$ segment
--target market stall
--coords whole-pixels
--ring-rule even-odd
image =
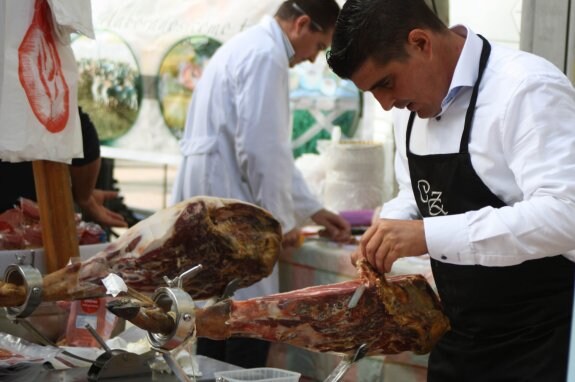
[[[418,327],[427,332],[428,325],[440,325],[437,334],[441,335],[447,327],[433,292],[427,286],[427,279],[411,276],[384,284],[393,302],[395,293],[401,294],[407,309],[386,307],[378,296],[376,279],[366,285],[354,275],[354,267],[345,266],[351,247],[336,248],[330,243],[311,257],[328,262],[328,257],[335,256],[350,282],[330,282],[321,277],[311,282],[316,286],[314,292],[302,288],[303,284],[286,285],[290,292],[242,301],[233,301],[230,297],[235,289],[257,281],[269,273],[279,255],[279,224],[266,211],[242,202],[203,197],[184,202],[153,215],[130,229],[116,241],[77,264],[70,264],[63,269],[46,275],[38,287],[43,287],[42,300],[82,300],[122,292],[129,294],[106,304],[108,310],[145,330],[146,338],[139,337],[137,342],[145,341],[148,351],[153,350],[156,358],[161,357],[180,380],[185,380],[177,356],[185,344],[193,344],[193,337],[225,338],[232,336],[263,338],[280,343],[290,343],[320,353],[333,353],[333,360],[339,360],[333,370],[342,362],[341,356],[352,353],[364,346],[367,355],[397,352],[396,346],[425,353],[436,338],[416,334]],[[92,363],[88,370],[97,370],[95,380],[104,376],[97,373],[115,365],[117,373],[131,373],[115,363],[115,357],[132,360],[136,366],[145,363],[140,353],[133,353],[129,348],[112,348],[96,330],[87,326],[97,345],[106,351],[97,358],[87,357]],[[9,370],[19,359],[28,361],[29,349],[13,348],[21,342],[4,338]],[[21,307],[7,309],[7,317],[34,331],[35,327],[27,320],[28,306],[26,301]],[[5,282],[0,287],[0,301],[7,306],[19,305],[21,291],[6,293],[1,291],[17,281],[5,276]],[[320,328],[329,316],[331,321],[350,333],[346,341],[337,344],[344,331],[325,331]],[[27,299],[35,290],[22,265],[17,268],[24,278]],[[50,348],[59,355],[69,356],[80,349],[56,348],[51,343]],[[357,330],[357,326],[365,328],[363,320],[374,328],[365,340]],[[335,310],[321,302],[340,298]],[[195,306],[194,299],[207,299],[208,303],[201,307]],[[153,291],[152,300],[135,291]],[[304,313],[306,305],[317,306],[319,310]],[[214,225],[205,220],[219,216],[220,224]],[[53,362],[36,353],[34,361]],[[70,368],[71,362],[65,357],[57,360]],[[426,269],[425,260],[416,264],[421,271]],[[113,281],[121,274],[127,284]],[[387,331],[399,334],[397,338],[388,338]],[[282,369],[297,369],[297,365],[286,365]],[[353,295],[362,289],[352,307]],[[403,329],[396,323],[396,316],[401,318]],[[308,322],[314,330],[306,335]],[[361,314],[363,309],[371,310],[370,314]],[[122,338],[126,331],[111,339]],[[297,321],[302,329],[293,329]],[[318,267],[318,275],[326,271]],[[288,316],[291,324],[284,325]],[[408,265],[407,271],[417,269]],[[295,316],[293,308],[301,313]],[[144,367],[143,373],[152,371]],[[408,330],[405,336],[399,333]]]
[[[429,280],[414,274],[428,272],[426,262],[398,263],[395,273],[413,276],[391,282],[373,272],[358,278],[358,271],[348,263],[351,246],[333,247],[333,243],[308,241],[298,253],[284,253],[283,263],[318,271],[307,278],[293,278],[286,266],[283,287],[293,294],[264,296],[260,300],[234,301],[231,297],[236,289],[247,287],[270,274],[279,257],[281,238],[280,224],[266,210],[238,201],[210,198],[193,199],[162,210],[137,224],[112,243],[80,248],[67,162],[82,154],[78,139],[76,66],[69,42],[71,32],[91,34],[91,27],[83,24],[90,1],[30,0],[12,9],[13,3],[2,3],[7,15],[17,14],[30,22],[18,24],[3,15],[1,25],[13,30],[15,40],[5,46],[16,50],[19,61],[29,63],[23,67],[13,60],[3,60],[1,109],[2,127],[23,123],[28,140],[13,131],[0,148],[0,159],[10,161],[33,160],[42,240],[40,248],[27,244],[21,251],[1,253],[0,306],[5,307],[6,330],[16,330],[16,335],[1,333],[0,375],[14,380],[44,379],[106,380],[110,378],[172,380],[211,380],[218,371],[231,370],[235,367],[203,357],[192,358],[195,337],[225,338],[246,336],[295,345],[313,353],[305,357],[307,361],[324,358],[328,361],[317,376],[306,370],[297,371],[303,362],[284,363],[273,354],[269,365],[321,380],[335,370],[344,370],[362,359],[362,363],[348,378],[358,378],[359,374],[387,373],[388,358],[379,358],[378,353],[401,353],[412,348],[424,354],[448,326]],[[346,103],[323,97],[319,104],[302,102],[301,94],[292,100],[299,108],[315,106],[321,110],[310,113],[319,125],[303,132],[294,148],[308,141],[308,137],[331,127],[341,114],[357,107],[356,89],[347,87]],[[109,87],[106,92],[90,92],[92,105],[99,102],[113,109],[130,109],[134,119],[142,96],[122,98]],[[338,299],[337,309],[324,308],[307,316],[300,310],[296,315],[284,306],[309,304],[313,298]],[[339,344],[336,332],[317,329],[327,316],[343,328],[348,325],[349,340]],[[370,315],[362,316],[358,307],[375,309],[377,326],[364,338],[356,332]],[[125,343],[109,342],[126,336],[124,319],[139,327],[138,336]],[[400,295],[408,290],[407,309],[393,309],[394,294]],[[47,335],[43,323],[54,316],[64,325]],[[408,356],[407,364],[419,378],[423,362]],[[335,95],[334,80],[318,85],[324,93]],[[380,203],[381,178],[374,178],[376,203]],[[53,92],[38,90],[34,83],[49,81]],[[378,331],[380,322],[398,337],[388,341],[386,331]],[[90,79],[90,90],[98,90],[98,75]],[[438,332],[426,336],[426,329],[438,322]],[[149,364],[163,362],[165,376]],[[252,311],[259,313],[253,326],[248,313]],[[318,263],[305,263],[299,256],[314,258]],[[42,62],[47,56],[49,65],[35,67],[35,62]],[[185,361],[194,363],[191,374],[186,370]],[[41,70],[56,67],[52,77]],[[80,68],[91,73],[88,63],[83,61]],[[420,311],[433,312],[429,317],[413,313]],[[204,306],[197,306],[194,300],[208,300]],[[381,148],[375,144],[374,151],[380,159]],[[145,351],[132,347],[145,342]],[[317,287],[312,294],[307,290],[299,291],[310,286]],[[9,97],[4,91],[16,89]],[[129,84],[129,72],[123,84]],[[48,313],[40,309],[49,305]]]

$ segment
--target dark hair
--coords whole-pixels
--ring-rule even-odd
[[[281,19],[286,20],[290,20],[303,14],[301,13],[308,15],[313,22],[312,27],[316,32],[321,30],[313,26],[316,24],[324,31],[331,29],[335,26],[340,9],[338,3],[334,0],[287,0],[282,3],[278,9],[275,15]]]
[[[407,56],[405,46],[409,32],[417,28],[428,29],[438,32],[447,31],[447,27],[433,12],[423,0],[347,0],[344,4],[336,23],[331,48],[327,53],[327,61],[332,70],[341,78],[350,78],[369,56],[383,65],[394,59],[401,60]]]

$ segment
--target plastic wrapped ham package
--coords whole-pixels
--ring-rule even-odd
[[[0,368],[9,367],[23,363],[38,363],[53,362],[62,352],[62,350],[56,347],[48,346],[42,346],[32,343],[20,338],[6,333],[0,332]]]
[[[40,222],[40,215],[39,208],[36,202],[24,198],[20,198],[20,203],[13,208],[0,213],[0,250],[13,250],[20,249],[39,248],[43,246],[42,232]],[[107,237],[106,233],[101,226],[95,223],[82,221],[80,214],[76,214],[75,219],[79,245],[88,245],[102,243],[106,241]]]

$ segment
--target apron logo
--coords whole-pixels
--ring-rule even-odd
[[[420,194],[420,198],[421,202],[427,204],[430,216],[436,216],[441,214],[443,215],[447,215],[447,211],[444,211],[441,199],[442,193],[441,191],[431,191],[431,187],[429,183],[425,180],[418,180],[418,189]]]

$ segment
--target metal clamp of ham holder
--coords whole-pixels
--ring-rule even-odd
[[[161,353],[164,359],[179,381],[191,381],[177,362],[172,357],[170,351],[176,348],[185,342],[195,331],[195,315],[194,313],[195,305],[190,295],[182,289],[184,278],[193,277],[203,269],[203,266],[200,264],[187,270],[172,280],[164,276],[166,282],[169,287],[161,287],[157,289],[152,299],[156,305],[163,309],[174,319],[175,324],[175,328],[169,335],[147,332],[148,339],[153,349]]]
[[[5,307],[6,314],[7,318],[14,320],[27,317],[39,306],[42,301],[43,279],[41,272],[33,266],[34,260],[34,251],[31,251],[32,260],[30,265],[24,264],[24,257],[20,255],[16,256],[17,260],[17,264],[12,264],[6,267],[4,274],[4,282],[20,286],[24,285],[26,292],[26,298],[22,305],[15,307]]]
[[[153,297],[154,303],[163,309],[165,309],[175,322],[175,329],[168,335],[148,332],[148,339],[153,347],[168,350],[173,350],[184,342],[194,331],[195,317],[194,313],[195,305],[190,295],[182,289],[183,279],[187,277],[192,277],[202,270],[202,265],[200,264],[184,272],[172,280],[164,276],[166,282],[169,287],[161,287],[157,289]]]

